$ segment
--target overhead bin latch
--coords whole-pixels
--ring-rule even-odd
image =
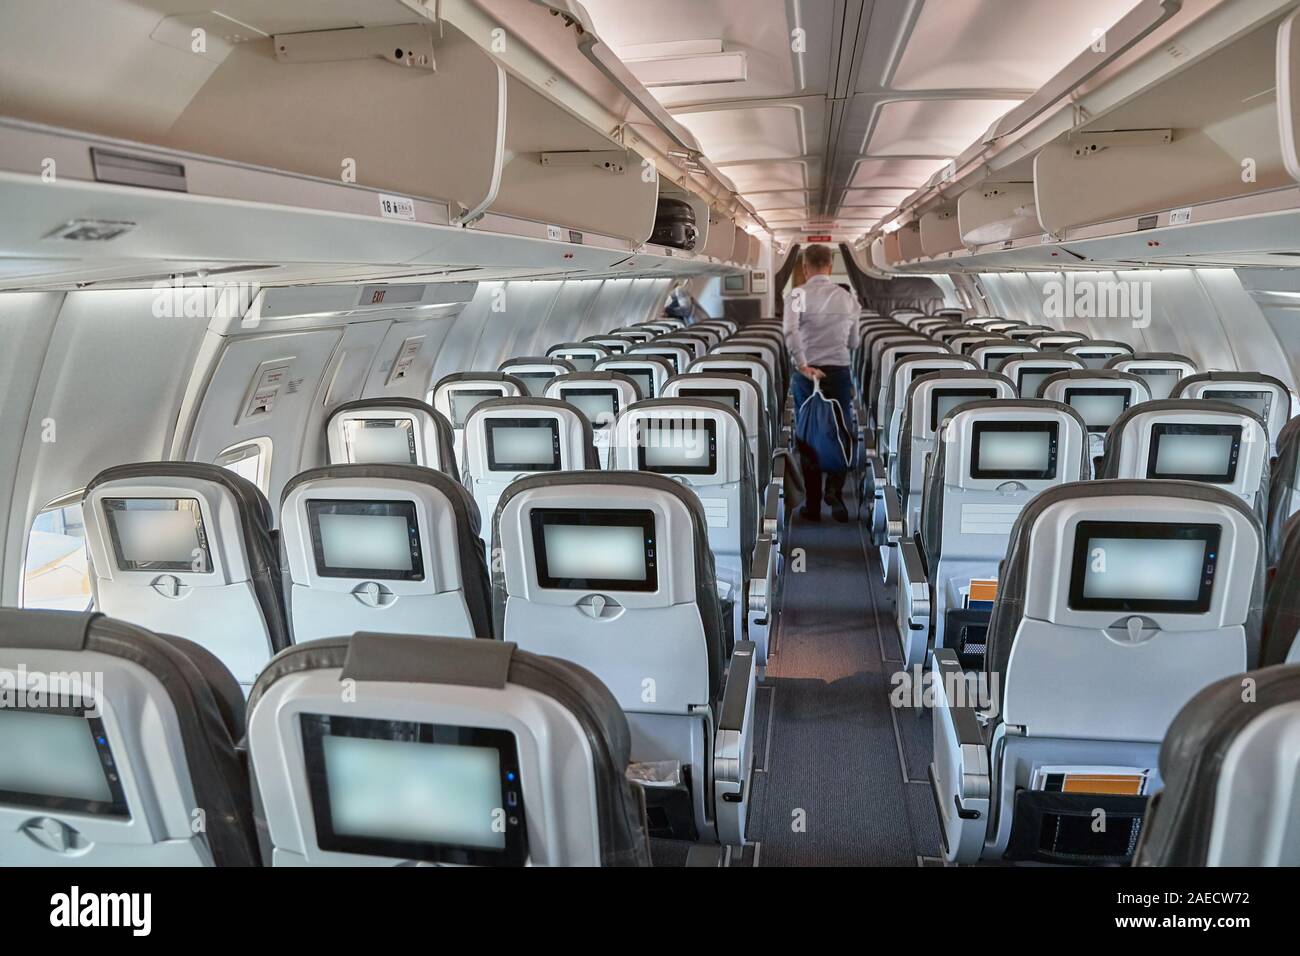
[[[1086,158],[1108,148],[1117,147],[1143,147],[1169,145],[1172,141],[1173,130],[1168,128],[1162,129],[1126,130],[1073,134],[1071,138],[1074,158]]]
[[[277,60],[283,63],[308,63],[380,58],[396,65],[435,71],[432,26],[427,23],[379,27],[358,27],[295,33],[276,34],[273,38]]]
[[[549,151],[540,153],[540,165],[545,166],[593,166],[613,174],[621,174],[626,170],[627,152],[623,150],[577,150],[575,151]]]

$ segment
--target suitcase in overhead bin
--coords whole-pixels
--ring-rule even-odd
[[[650,242],[690,251],[695,248],[697,233],[694,209],[688,202],[668,197],[662,197],[658,199],[656,218]]]

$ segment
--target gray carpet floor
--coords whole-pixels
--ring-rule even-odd
[[[938,852],[938,824],[925,776],[931,745],[929,713],[890,707],[891,677],[899,668],[892,597],[880,582],[879,562],[857,523],[837,524],[826,515],[817,525],[795,520],[790,547],[803,550],[807,566],[801,574],[789,566],[776,648],[759,691],[760,734],[750,827],[759,866],[913,866],[930,864]]]

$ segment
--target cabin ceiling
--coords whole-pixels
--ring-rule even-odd
[[[784,244],[814,232],[852,240],[873,228],[899,203],[987,131],[994,121],[1026,98],[1138,4],[1136,0],[658,0],[582,0],[598,33],[671,113],[697,137],[706,155],[748,200]]]

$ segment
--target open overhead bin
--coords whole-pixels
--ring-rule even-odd
[[[1198,221],[1195,206],[1296,186],[1283,158],[1281,117],[1293,96],[1295,80],[1282,68],[1290,52],[1278,43],[1282,18],[1275,19],[1222,47],[1100,117],[1082,125],[1037,153],[1034,174],[1038,216],[1045,231],[1062,236],[1081,226],[1137,217],[1146,218],[1145,228],[1158,224],[1163,213],[1169,225]]]

